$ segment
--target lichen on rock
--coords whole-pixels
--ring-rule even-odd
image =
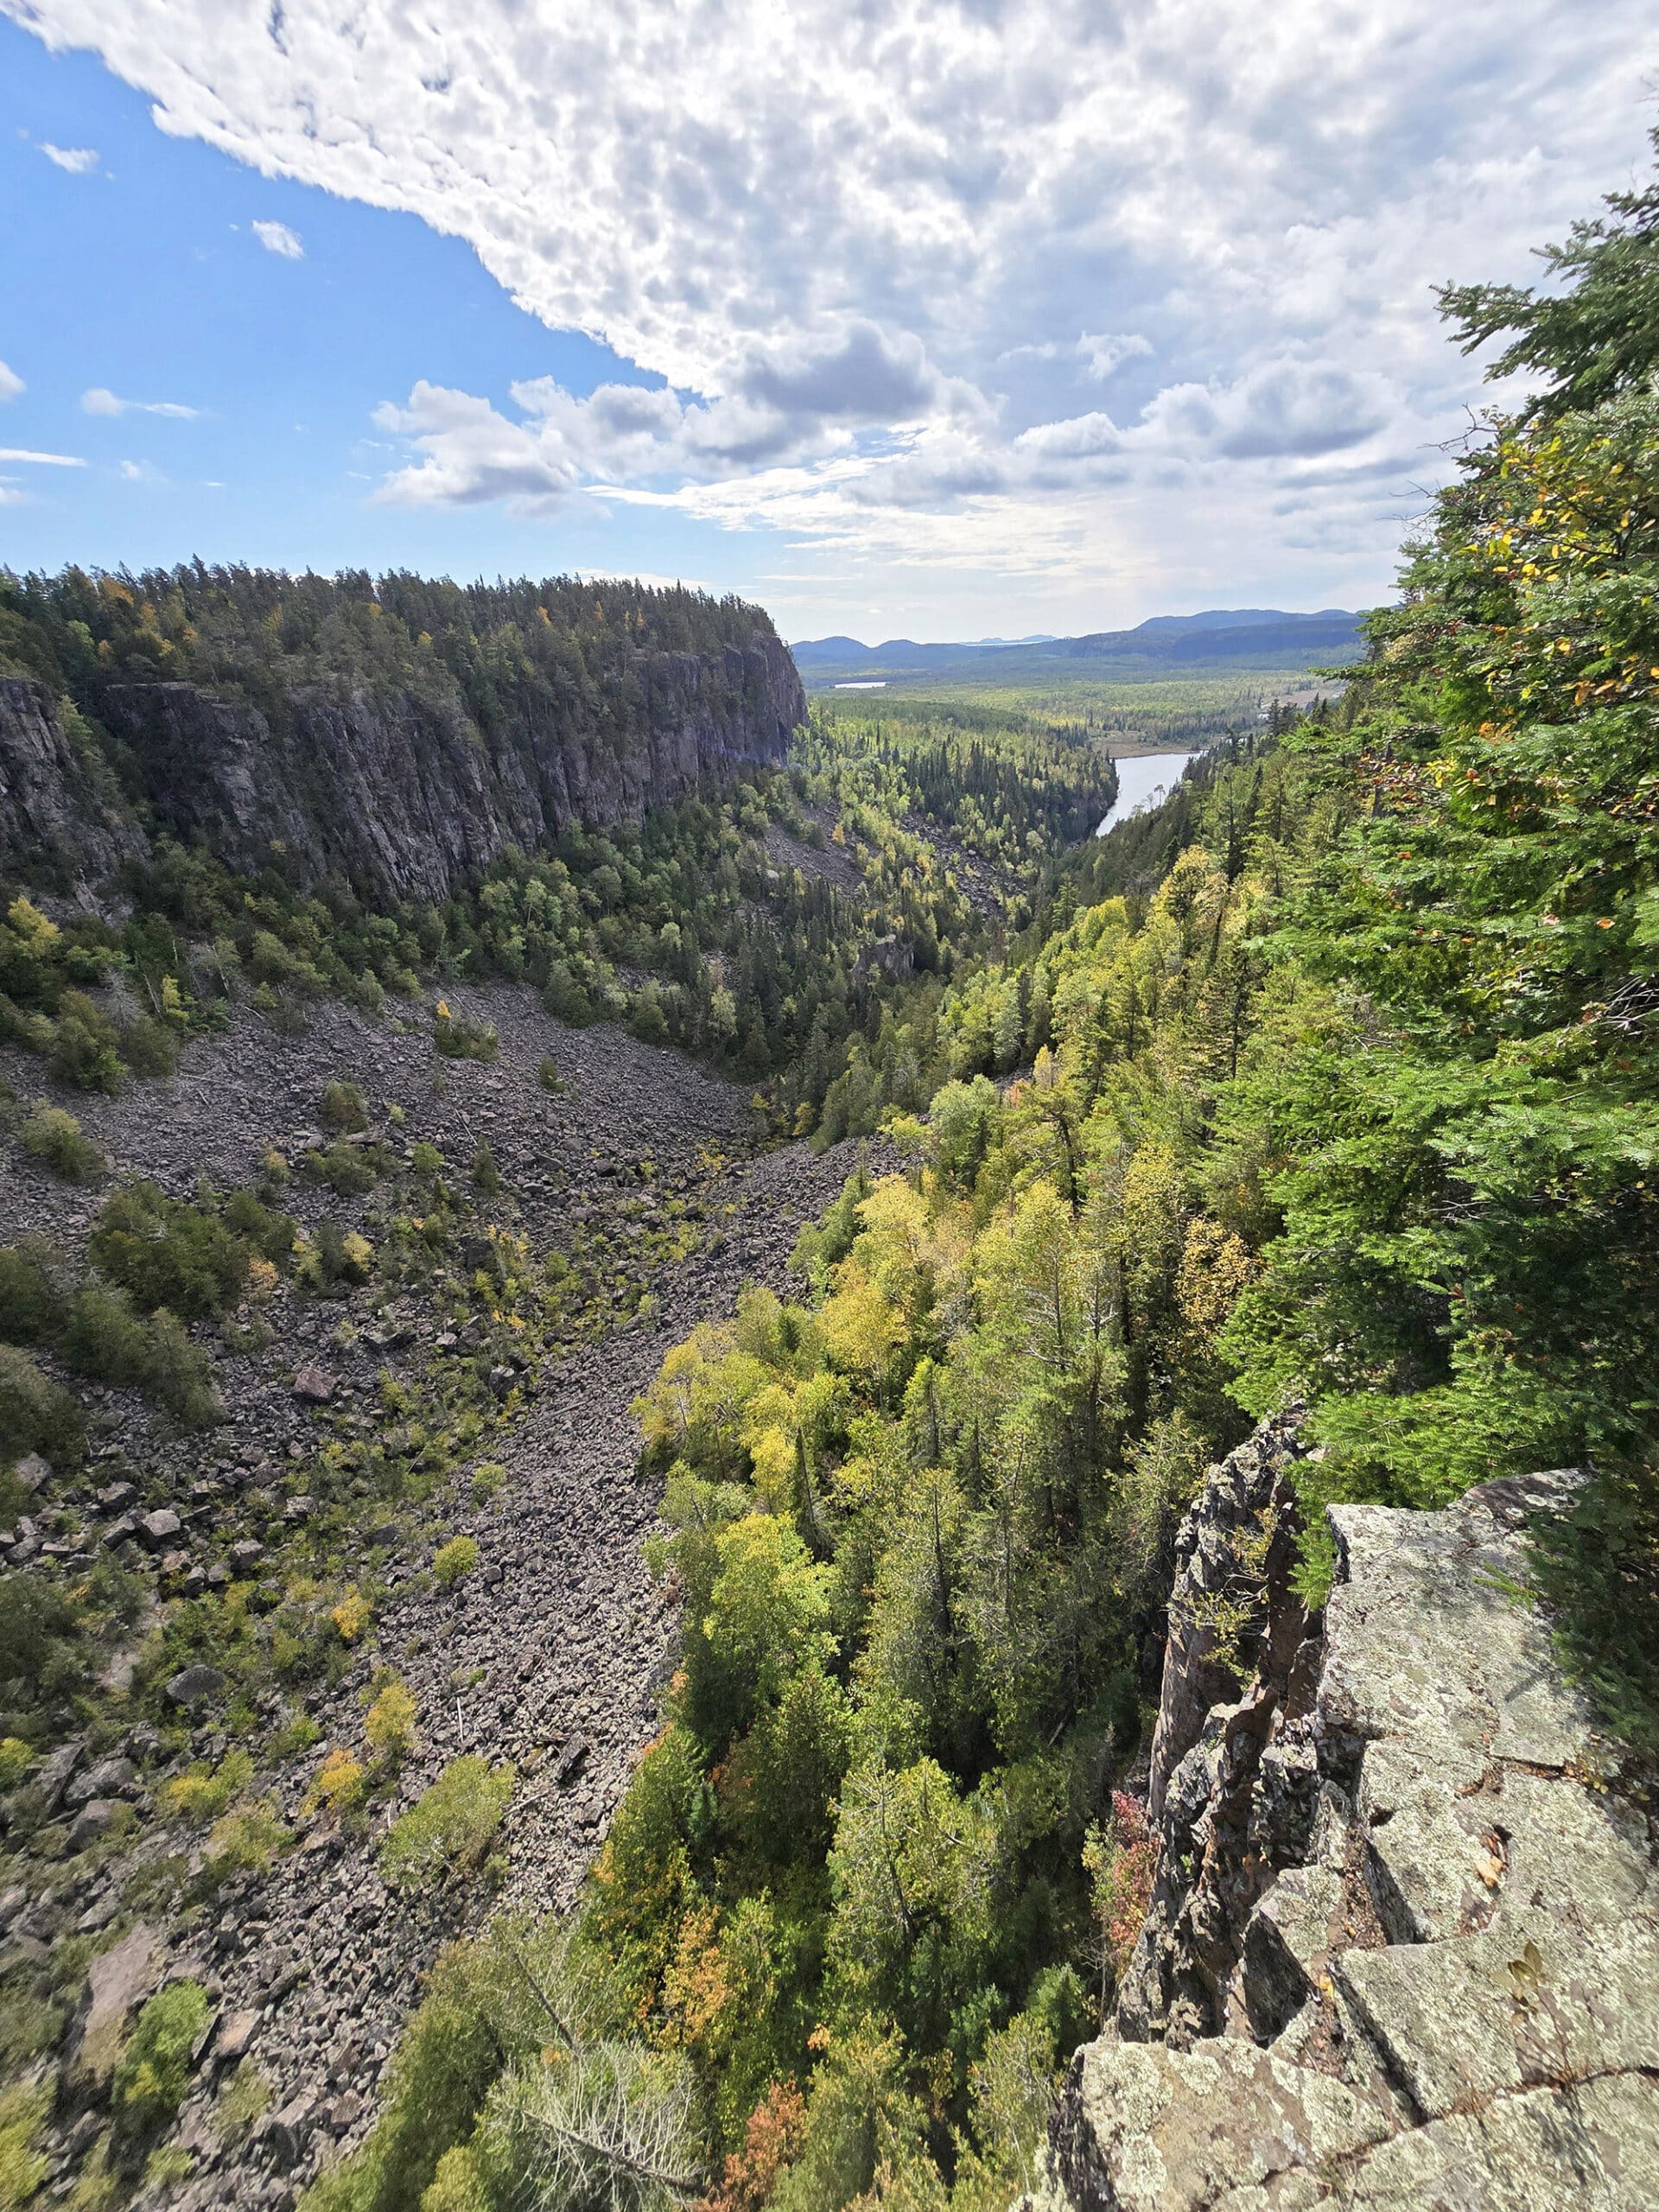
[[[1545,1621],[1521,1599],[1528,1518],[1563,1503],[1578,1479],[1570,1471],[1484,1484],[1440,1514],[1347,1505],[1329,1510],[1338,1571],[1322,1621],[1305,1615],[1285,1571],[1295,1510],[1287,1471],[1303,1449],[1294,1414],[1268,1423],[1211,1475],[1182,1531],[1149,1797],[1160,1850],[1153,1902],[1108,2032],[1077,2053],[1061,2093],[1031,2212],[1361,2212],[1361,2208],[1599,2208],[1619,2212],[1659,2202],[1659,1869],[1643,1812],[1621,1785],[1620,1754],[1559,1668]]]

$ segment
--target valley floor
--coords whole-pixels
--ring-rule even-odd
[[[371,1103],[372,1134],[438,1144],[458,1169],[486,1142],[504,1184],[488,1211],[540,1255],[582,1238],[601,1239],[612,1314],[502,1377],[523,1404],[478,1450],[505,1471],[493,1496],[446,1495],[423,1515],[366,1513],[341,1548],[385,1586],[372,1638],[334,1681],[263,1700],[267,1725],[301,1708],[318,1732],[317,1751],[260,1772],[257,1782],[299,1840],[265,1872],[232,1878],[206,1909],[186,1910],[162,1869],[189,1841],[155,1815],[162,1784],[188,1764],[182,1752],[162,1765],[143,1724],[118,1741],[130,1662],[106,1670],[103,1726],[79,1764],[124,1750],[139,1770],[124,1791],[139,1821],[124,1847],[47,1845],[9,1901],[13,1943],[92,1939],[94,1995],[121,2013],[162,1980],[199,1980],[218,2013],[179,2126],[194,2171],[136,2202],[282,2207],[372,2125],[378,2077],[443,1943],[503,1906],[541,1912],[569,1905],[655,1720],[676,1635],[671,1595],[653,1586],[641,1554],[657,1501],[635,1474],[640,1437],[629,1408],[674,1344],[701,1320],[728,1315],[746,1281],[782,1288],[795,1236],[836,1196],[860,1148],[759,1150],[747,1091],[613,1028],[568,1031],[545,1017],[533,995],[504,988],[450,994],[451,1007],[499,1033],[493,1062],[437,1058],[424,1016],[401,1032],[329,1002],[293,1038],[239,1012],[227,1034],[192,1042],[176,1077],[108,1100],[53,1092],[36,1061],[6,1056],[13,1088],[72,1107],[118,1175],[143,1174],[183,1199],[203,1173],[222,1187],[251,1182],[272,1144],[295,1157],[327,1141],[314,1124],[324,1083],[356,1080]],[[283,1292],[269,1310],[273,1339],[261,1351],[214,1361],[227,1421],[197,1435],[177,1435],[132,1392],[92,1389],[88,1468],[67,1484],[55,1475],[37,1504],[70,1507],[83,1526],[57,1546],[66,1573],[99,1538],[95,1493],[113,1471],[137,1484],[136,1508],[178,1510],[177,1550],[144,1567],[163,1597],[193,1586],[234,1536],[262,1534],[271,1548],[257,1572],[281,1572],[284,1495],[325,1437],[372,1432],[382,1384],[469,1354],[417,1293],[304,1302]],[[502,1888],[404,1897],[386,1890],[375,1861],[391,1821],[462,1752],[514,1764]],[[319,1753],[361,1737],[365,1688],[393,1667],[416,1701],[419,1738],[391,1796],[357,1834],[307,1807]],[[107,1187],[73,1190],[5,1146],[0,1192],[10,1234],[37,1231],[76,1255]],[[269,2084],[270,2110],[249,2139],[226,2142],[214,2100],[242,2054]],[[344,1199],[296,1176],[282,1199],[313,1231],[322,1217],[374,1228],[375,1193]],[[425,1571],[437,1535],[475,1539],[479,1567],[446,1590]],[[99,2123],[91,2110],[47,2148],[62,2184],[92,2149]],[[206,1706],[189,1739],[189,1758],[218,1761],[229,1741]],[[550,1096],[537,1071],[551,1052],[565,1088]]]

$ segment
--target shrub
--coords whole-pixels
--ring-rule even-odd
[[[302,1165],[308,1176],[325,1183],[340,1197],[359,1196],[373,1187],[378,1175],[378,1161],[369,1147],[338,1141],[324,1151],[311,1149],[303,1155]]]
[[[61,1348],[66,1361],[76,1372],[118,1387],[138,1386],[145,1380],[149,1349],[149,1330],[124,1291],[96,1281],[85,1284],[72,1300],[65,1325]]]
[[[162,1023],[142,1014],[122,1027],[118,1033],[118,1052],[129,1069],[139,1077],[157,1077],[171,1074],[177,1064],[179,1047],[177,1038]]]
[[[362,1132],[369,1126],[365,1096],[359,1085],[353,1082],[332,1081],[324,1087],[320,1103],[320,1117],[325,1128],[348,1133]]]
[[[107,1169],[105,1156],[98,1146],[84,1136],[76,1116],[42,1100],[38,1102],[20,1131],[21,1141],[27,1151],[62,1179],[80,1185],[99,1180]]]
[[[435,1012],[433,1032],[435,1046],[442,1055],[454,1058],[467,1058],[484,1062],[494,1059],[499,1044],[496,1030],[489,1024],[453,1014],[446,1001],[440,1000]]]
[[[476,1568],[480,1555],[475,1539],[465,1535],[453,1538],[438,1550],[432,1561],[432,1570],[440,1586],[448,1588]]]
[[[8,1793],[20,1783],[36,1755],[31,1746],[17,1737],[9,1736],[0,1739],[0,1794]]]
[[[46,1263],[50,1249],[28,1239],[17,1245],[0,1247],[0,1338],[16,1344],[29,1344],[54,1335],[62,1322],[62,1302]]]
[[[366,1792],[361,1763],[343,1747],[334,1746],[327,1753],[310,1789],[308,1802],[314,1809],[321,1806],[341,1816],[354,1810]]]
[[[113,2104],[119,2126],[130,2135],[153,2133],[176,2113],[188,2086],[194,2049],[212,2013],[207,1990],[193,1980],[183,1980],[168,1985],[147,2001],[114,2070]]]
[[[556,1095],[563,1092],[566,1086],[556,1064],[550,1056],[544,1056],[538,1065],[538,1080],[542,1088],[549,1093]]]
[[[403,1681],[394,1678],[383,1688],[366,1714],[365,1729],[367,1744],[377,1758],[387,1764],[394,1766],[416,1745],[416,1705],[413,1695]]]
[[[429,1179],[442,1175],[447,1165],[443,1154],[434,1144],[420,1139],[410,1147],[410,1165],[415,1173],[422,1178]]]
[[[490,1146],[486,1140],[481,1140],[474,1150],[471,1166],[471,1176],[474,1187],[484,1196],[494,1196],[501,1189],[501,1178]]]
[[[122,1074],[118,1035],[111,1021],[81,992],[71,991],[61,998],[48,1054],[53,1071],[64,1081],[80,1090],[113,1094],[119,1089]]]
[[[353,1584],[347,1587],[339,1602],[331,1609],[330,1618],[342,1642],[347,1644],[354,1643],[372,1619],[372,1606]]]
[[[471,1482],[471,1494],[475,1503],[483,1503],[498,1493],[506,1479],[506,1469],[500,1462],[481,1462],[474,1471]]]
[[[28,1354],[12,1345],[0,1344],[0,1467],[9,1466],[29,1453],[39,1452],[57,1466],[79,1459],[84,1429],[80,1408],[73,1395],[41,1372]]]
[[[35,2143],[49,2115],[51,2095],[47,2088],[35,2085],[14,2085],[0,2090],[0,2212],[11,2212],[33,2200],[49,2171],[48,2161],[35,2149]]]
[[[223,1418],[223,1410],[213,1385],[211,1367],[206,1351],[193,1342],[176,1317],[163,1307],[153,1316],[150,1325],[149,1372],[143,1384],[146,1395],[171,1412],[185,1427],[206,1427]]]
[[[246,1281],[250,1255],[246,1246],[206,1208],[168,1199],[152,1182],[140,1181],[112,1194],[105,1203],[87,1248],[90,1257],[106,1275],[129,1291],[144,1312],[164,1306],[186,1319],[223,1311],[235,1303]]]
[[[394,1822],[380,1853],[381,1872],[390,1885],[407,1891],[429,1887],[449,1877],[477,1869],[499,1828],[516,1778],[510,1764],[492,1769],[482,1757],[465,1756],[452,1762],[417,1802]]]
[[[252,1758],[239,1747],[227,1752],[216,1770],[200,1762],[162,1784],[161,1794],[162,1809],[169,1815],[202,1825],[221,1815],[252,1777]]]
[[[217,1822],[209,1837],[206,1872],[210,1880],[218,1881],[235,1873],[265,1872],[290,1834],[270,1801],[261,1801],[230,1812]]]

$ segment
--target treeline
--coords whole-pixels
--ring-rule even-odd
[[[1340,709],[1219,762],[1166,808],[1186,840],[1156,888],[1050,905],[1009,957],[944,985],[863,1062],[884,1083],[901,1048],[950,1062],[926,1116],[886,1115],[906,1170],[849,1187],[798,1254],[810,1291],[791,1305],[760,1293],[671,1352],[639,1409],[671,1526],[658,1558],[684,1606],[681,1669],[575,1920],[564,1929],[503,1929],[451,1953],[398,2057],[376,2136],[313,2200],[331,2208],[702,2201],[720,2212],[1002,2206],[1027,2185],[1056,2069],[1109,1999],[1147,1892],[1147,1847],[1128,1781],[1149,1713],[1173,1529],[1207,1461],[1265,1411],[1300,1397],[1321,1453],[1303,1465],[1300,1583],[1316,1604],[1329,1578],[1318,1509],[1332,1497],[1435,1505],[1480,1479],[1573,1464],[1587,1472],[1576,1508],[1537,1529],[1534,1568],[1566,1655],[1639,1759],[1659,1754],[1659,1414],[1650,1370],[1659,1319],[1659,320],[1634,314],[1659,270],[1659,190],[1620,200],[1554,257],[1564,290],[1451,295],[1465,334],[1517,333],[1510,358],[1547,373],[1542,399],[1476,440],[1408,563]],[[1213,1627],[1245,1676],[1260,1624],[1245,1598],[1217,1592]]]
[[[326,576],[197,563],[133,574],[65,569],[55,575],[0,574],[0,664],[35,676],[95,714],[99,693],[110,683],[191,681],[277,713],[296,685],[382,685],[418,696],[453,680],[471,716],[489,734],[541,698],[556,712],[578,702],[598,712],[646,654],[708,653],[774,637],[770,620],[759,607],[685,588],[570,577],[464,586],[397,571],[376,578],[361,570]]]

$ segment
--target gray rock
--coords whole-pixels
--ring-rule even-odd
[[[81,2029],[75,2060],[76,2071],[95,2082],[105,2081],[112,2071],[128,2016],[158,1984],[164,1955],[156,1930],[140,1922],[117,1944],[93,1960],[88,1970],[89,1994],[87,2011]]]
[[[1153,1904],[1112,2030],[1077,2056],[1062,2092],[1032,2202],[1046,2212],[1629,2212],[1659,2201],[1659,1876],[1644,1820],[1618,1789],[1618,1755],[1555,1662],[1546,1622],[1508,1594],[1523,1575],[1526,1517],[1568,1494],[1571,1476],[1483,1486],[1441,1515],[1353,1506],[1331,1510],[1340,1562],[1319,1645],[1304,1637],[1289,1669],[1270,1592],[1256,1633],[1254,1681],[1192,1721],[1192,1685],[1215,1675],[1197,1637],[1173,1633],[1154,1784],[1163,1850]],[[1200,1614],[1273,1440],[1260,1431],[1241,1484],[1215,1470],[1182,1541],[1189,1599]],[[1253,1758],[1250,1714],[1274,1713]]]
[[[165,1686],[165,1694],[170,1702],[182,1709],[192,1710],[206,1700],[215,1696],[225,1688],[226,1677],[220,1671],[203,1662],[194,1662],[169,1679]]]
[[[177,1513],[169,1509],[159,1509],[140,1516],[136,1529],[140,1541],[149,1551],[160,1552],[181,1533],[182,1524]]]

